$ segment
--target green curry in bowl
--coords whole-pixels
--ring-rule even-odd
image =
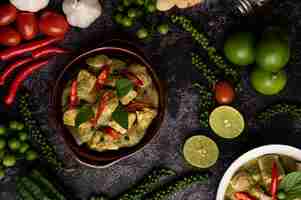
[[[130,147],[134,146],[140,142],[144,136],[153,119],[157,116],[159,103],[159,96],[155,85],[146,67],[140,64],[133,63],[129,60],[117,58],[109,57],[105,55],[97,55],[86,59],[86,66],[79,71],[74,79],[69,81],[63,92],[62,102],[63,112],[63,122],[75,139],[79,145],[85,144],[91,149],[100,152],[111,150],[117,150],[124,147]]]
[[[280,155],[276,154],[267,154],[269,155],[264,155],[257,158],[248,162],[241,167],[239,169],[234,175],[231,179],[226,191],[225,200],[275,200],[279,199],[296,200],[301,200],[301,191],[295,196],[290,196],[293,195],[289,188],[287,188],[287,184],[282,183],[283,181],[287,182],[292,181],[288,179],[295,179],[301,176],[301,162],[295,160],[287,156]],[[290,183],[291,188],[300,188],[301,185],[295,184]]]

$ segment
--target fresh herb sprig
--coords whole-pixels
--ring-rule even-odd
[[[33,117],[33,115],[30,109],[29,100],[29,94],[26,94],[21,97],[20,97],[18,105],[19,107],[20,112],[24,119],[25,124],[28,128],[30,132],[32,141],[36,146],[40,148],[40,152],[42,157],[51,165],[56,169],[59,170],[63,168],[63,163],[58,159],[54,148],[50,143],[45,135],[41,129],[38,123]]]
[[[278,195],[279,200],[280,199],[293,200],[301,198],[301,172],[292,172],[284,177],[280,184]]]
[[[278,114],[285,113],[297,120],[301,119],[301,106],[294,104],[283,103],[279,103],[279,104],[272,105],[268,107],[264,110],[259,113],[258,113],[256,118],[261,122],[264,123],[267,121],[269,121]]]
[[[209,128],[209,118],[210,112],[215,106],[215,101],[213,100],[213,96],[214,96],[213,92],[206,87],[197,83],[196,83],[192,86],[198,90],[199,94],[200,104],[199,102],[200,116],[200,124],[205,128]]]
[[[200,173],[196,173],[189,176],[186,176],[181,179],[174,181],[170,184],[167,185],[156,191],[149,196],[143,199],[146,200],[164,200],[168,198],[171,195],[184,189],[185,189],[195,183],[206,183],[208,180],[208,176],[205,175]]]

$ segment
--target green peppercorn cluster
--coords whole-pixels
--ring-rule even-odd
[[[214,85],[218,82],[217,73],[218,72],[214,71],[210,68],[203,62],[201,57],[198,55],[194,53],[191,54],[192,63],[206,79],[208,82],[210,86],[214,87]]]
[[[40,152],[43,158],[45,158],[48,163],[52,165],[55,169],[59,170],[62,169],[63,165],[61,161],[59,160],[58,159],[54,148],[50,143],[38,124],[39,123],[35,120],[34,120],[31,110],[30,112],[29,99],[29,94],[26,94],[19,98],[19,109],[24,119],[25,124],[28,128],[29,129],[32,141],[36,146],[40,148]]]
[[[261,112],[257,114],[257,119],[261,122],[263,123],[270,120],[277,115],[283,113],[285,113],[297,120],[301,119],[301,106],[293,104],[283,103],[278,103],[280,104],[271,105]]]
[[[196,173],[195,174],[188,176],[184,177],[181,179],[174,181],[170,184],[167,185],[161,189],[158,190],[153,193],[148,197],[144,198],[144,200],[164,200],[168,198],[168,197],[176,192],[180,191],[186,188],[195,183],[205,183],[208,181],[208,177],[203,175],[204,174]]]
[[[168,169],[164,169],[156,169],[152,171],[149,175],[142,179],[142,181],[130,189],[124,194],[119,197],[112,199],[117,200],[164,200],[174,193],[184,189],[195,183],[206,183],[208,179],[208,176],[201,173],[196,173],[185,176],[180,179],[172,181],[164,185],[159,190],[154,190],[154,187],[158,185],[162,179],[162,178],[173,177],[177,174],[173,171]],[[88,200],[107,200],[109,199],[102,195],[93,196]]]
[[[92,200],[108,200],[108,198],[104,196],[100,195],[96,195],[98,196],[93,196],[89,199]]]
[[[171,22],[182,27],[185,31],[189,32],[194,40],[206,51],[211,62],[213,62],[215,66],[221,70],[223,70],[224,75],[235,83],[239,82],[241,78],[241,73],[240,69],[227,64],[223,57],[219,55],[215,47],[211,46],[210,45],[208,38],[206,37],[204,33],[199,32],[197,28],[195,28],[191,20],[184,16],[171,15]]]
[[[213,100],[213,96],[214,96],[213,92],[206,87],[197,83],[196,83],[192,86],[198,90],[199,94],[200,101],[199,105],[200,113],[200,122],[201,126],[205,128],[209,128],[209,118],[210,112],[215,106],[215,101]]]
[[[149,18],[150,16],[155,17],[157,12],[156,1],[154,0],[118,0],[118,4],[114,10],[114,20],[117,24],[126,29],[132,29],[138,26],[140,28],[136,32],[136,36],[140,39],[150,39],[152,35],[156,32],[160,33],[162,35],[166,35],[169,31],[169,25],[166,23],[162,23],[162,18],[158,24],[153,20],[150,21]]]
[[[115,200],[144,200],[144,196],[152,191],[154,185],[158,184],[163,177],[167,177],[174,176],[175,174],[175,172],[171,170],[167,169],[156,169],[154,170],[144,178],[143,178],[139,184],[129,190],[124,194]]]

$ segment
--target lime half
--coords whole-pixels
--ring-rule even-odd
[[[217,144],[211,139],[205,136],[199,135],[198,136],[194,136],[190,138],[185,142],[183,150],[184,157],[188,163],[189,163],[193,166],[200,168],[208,168],[214,165],[218,159],[219,154],[219,150]]]
[[[218,107],[210,114],[209,121],[210,126],[215,133],[221,137],[225,138],[230,139],[237,137],[242,133],[245,127],[245,124],[244,119],[241,113],[234,108],[229,106],[221,106],[219,107]]]

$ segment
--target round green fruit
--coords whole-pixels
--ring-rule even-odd
[[[4,149],[6,147],[6,143],[5,139],[1,138],[0,139],[0,150]]]
[[[36,160],[38,158],[38,154],[34,151],[32,150],[30,150],[26,152],[26,160],[31,161]]]
[[[249,65],[255,62],[255,39],[252,33],[246,32],[242,32],[231,35],[228,39],[227,39],[224,45],[224,49],[225,55],[229,61],[235,64],[240,66],[244,66]]]
[[[29,144],[25,143],[21,143],[21,145],[19,149],[19,153],[23,153],[22,154],[26,152],[29,148],[30,147]]]
[[[19,139],[22,141],[24,141],[28,139],[28,134],[25,132],[20,132],[19,135]]]
[[[275,73],[270,72],[257,68],[251,74],[251,83],[254,89],[258,92],[265,95],[274,95],[278,94],[281,90],[283,90],[286,85],[287,81],[287,77],[286,72],[282,71]]]
[[[13,155],[6,155],[3,159],[3,165],[6,167],[13,167],[16,163],[16,157]]]
[[[6,133],[6,128],[4,126],[0,125],[0,135],[5,135]]]
[[[20,141],[15,138],[13,138],[8,141],[8,145],[11,150],[15,151],[19,149],[21,145]]]
[[[4,177],[5,175],[5,170],[1,168],[0,169],[0,179]]]
[[[288,62],[290,57],[290,49],[288,44],[289,43],[285,41],[275,37],[271,37],[271,38],[264,39],[259,43],[257,47],[256,60],[257,65],[261,68],[267,71],[273,72],[277,72],[284,68]]]
[[[142,28],[140,28],[137,32],[136,34],[139,39],[143,39],[147,38],[149,34],[147,30],[148,29]]]

